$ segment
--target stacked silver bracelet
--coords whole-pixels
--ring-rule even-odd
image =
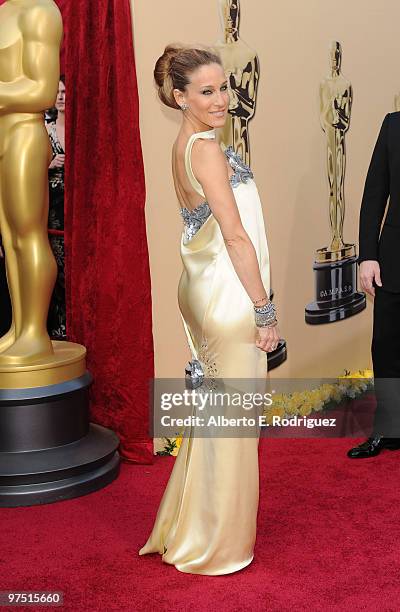
[[[266,327],[275,325],[277,323],[276,314],[276,307],[272,302],[268,302],[268,303],[262,306],[254,306],[255,316],[255,323],[257,327]]]

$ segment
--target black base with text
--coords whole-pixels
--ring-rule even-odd
[[[316,300],[305,307],[305,321],[309,324],[322,324],[329,323],[344,319],[361,312],[366,306],[366,297],[364,293],[357,291],[357,257],[350,257],[345,259],[333,262],[314,263]]]

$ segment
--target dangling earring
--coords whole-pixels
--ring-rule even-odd
[[[188,110],[189,108],[189,106],[185,103],[184,102],[181,106],[181,110],[184,111]]]

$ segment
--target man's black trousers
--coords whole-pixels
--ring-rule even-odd
[[[374,313],[372,348],[372,355],[375,390],[377,402],[373,435],[394,438],[400,438],[400,293],[394,293],[386,291],[382,288],[375,286]]]

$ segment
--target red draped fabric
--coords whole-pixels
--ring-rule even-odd
[[[88,368],[95,378],[91,393],[91,420],[114,430],[121,438],[121,454],[127,460],[139,463],[153,463],[152,441],[149,437],[149,381],[154,375],[151,306],[151,291],[145,221],[145,185],[139,128],[137,83],[135,69],[130,6],[129,0],[56,0],[63,14],[65,38],[63,60],[67,91],[66,105],[65,230],[66,269],[67,330],[69,340],[84,344],[88,351]]]

